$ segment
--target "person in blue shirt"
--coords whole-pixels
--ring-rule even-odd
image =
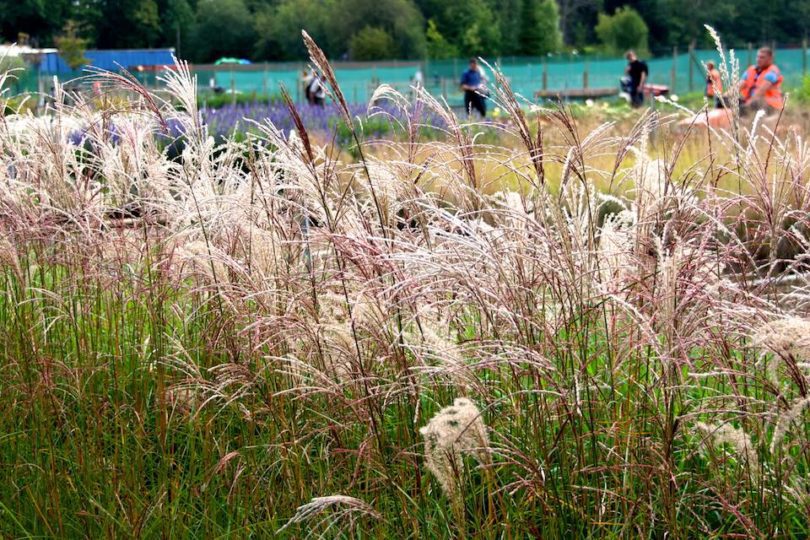
[[[469,62],[469,69],[462,74],[460,87],[464,92],[464,104],[467,114],[471,114],[474,109],[480,114],[483,119],[486,115],[486,101],[485,78],[477,63],[476,58],[471,58]]]

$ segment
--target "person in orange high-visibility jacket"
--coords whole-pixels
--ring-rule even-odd
[[[758,50],[756,64],[749,67],[744,74],[740,83],[740,98],[745,109],[752,110],[765,109],[769,112],[780,111],[784,106],[784,100],[781,89],[783,77],[779,69],[773,62],[773,51],[769,48],[765,47]]]
[[[720,104],[718,96],[722,95],[723,88],[722,83],[722,78],[720,72],[716,69],[713,60],[706,63],[707,76],[706,79],[706,89],[705,93],[706,97],[715,99],[718,106]]]

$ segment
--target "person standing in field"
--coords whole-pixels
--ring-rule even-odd
[[[310,104],[321,107],[325,106],[325,90],[322,81],[317,73],[313,73],[310,81],[307,87],[307,91],[310,100]]]
[[[417,69],[413,77],[413,85],[417,87],[422,87],[424,83],[424,77],[422,72],[420,68],[417,68]]]
[[[483,119],[486,115],[485,78],[474,57],[469,60],[469,68],[462,75],[460,86],[464,93],[464,102],[465,110],[468,115],[472,114],[472,110],[476,110],[480,114]]]
[[[638,59],[634,51],[630,50],[625,54],[628,64],[625,71],[630,80],[630,91],[631,103],[634,108],[642,106],[644,99],[644,94],[643,89],[648,77],[649,71],[646,63]]]
[[[424,83],[424,77],[421,69],[418,67],[411,81],[411,96],[414,100],[417,98],[419,90],[423,87]]]
[[[784,100],[781,89],[783,77],[779,69],[774,63],[774,55],[772,49],[764,47],[759,49],[757,53],[756,64],[749,67],[744,74],[740,83],[740,98],[744,110],[748,111],[765,109],[768,114],[784,109]]]
[[[310,89],[310,85],[313,79],[313,75],[305,68],[302,72],[301,81],[304,91],[305,99],[308,104],[313,104],[313,100],[312,95]]]
[[[708,61],[706,65],[707,74],[705,96],[710,99],[714,99],[715,103],[718,108],[722,105],[719,96],[721,96],[723,90],[721,73],[716,69],[713,61]]]

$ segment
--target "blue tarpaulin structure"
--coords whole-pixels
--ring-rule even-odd
[[[146,68],[174,64],[173,53],[173,48],[165,49],[142,49],[120,50],[87,50],[83,55],[91,62],[87,65],[111,71],[118,71],[122,69],[134,70],[139,66]],[[43,53],[39,67],[39,74],[55,75],[71,73],[72,71],[62,58],[55,52]]]

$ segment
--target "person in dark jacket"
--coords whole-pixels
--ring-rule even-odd
[[[630,80],[629,90],[631,101],[633,107],[639,107],[643,105],[644,97],[643,89],[648,77],[649,71],[646,63],[638,59],[634,51],[630,50],[624,55],[628,61],[626,69],[626,73]]]
[[[462,76],[460,85],[464,93],[464,104],[467,114],[472,114],[472,110],[476,110],[480,114],[483,119],[486,115],[486,91],[485,84],[486,80],[474,57],[469,60],[469,69],[464,72]]]

